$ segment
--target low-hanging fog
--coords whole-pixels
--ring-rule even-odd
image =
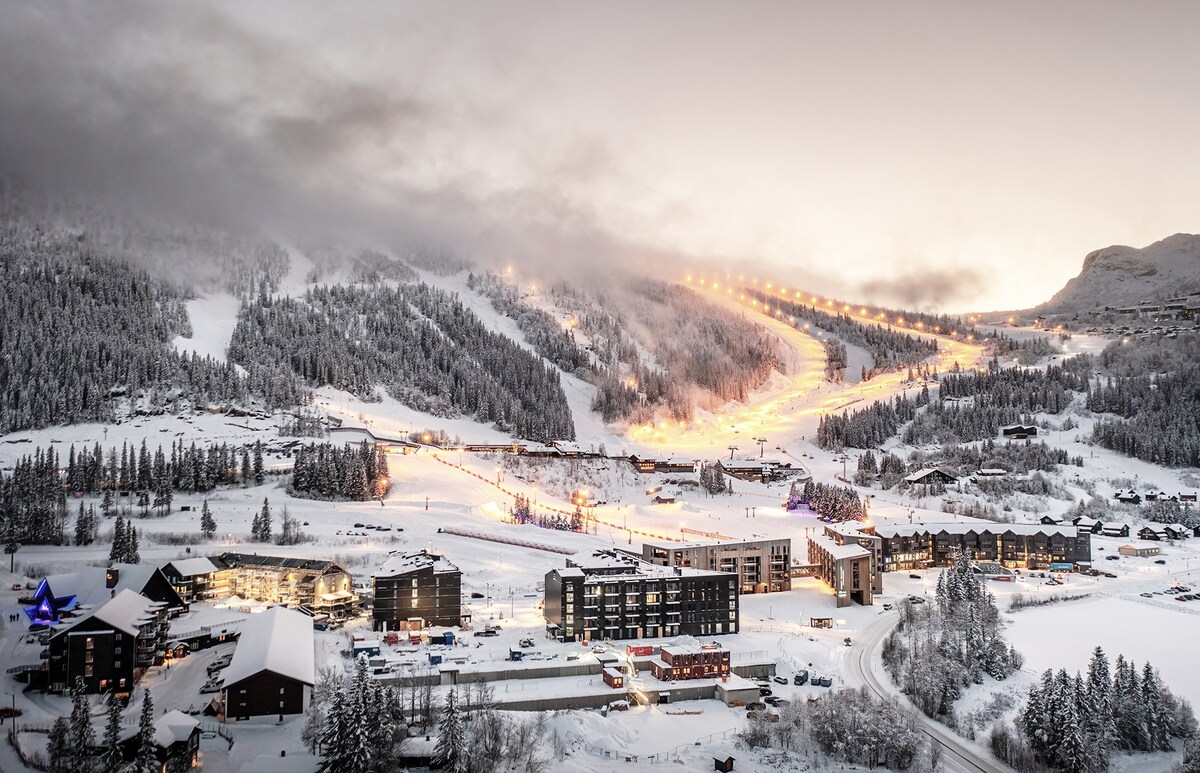
[[[1200,144],[1195,142],[1200,52],[1193,42],[1200,6],[1157,2],[1152,13],[1116,2],[964,4],[686,3],[573,5],[429,3],[30,3],[2,0],[0,9],[0,174],[57,195],[117,202],[142,214],[209,220],[312,239],[433,245],[487,264],[517,262],[547,271],[603,275],[616,266],[675,279],[685,270],[751,273],[869,302],[946,310],[1025,307],[1044,300],[1077,270],[1085,252],[1115,242],[1140,245],[1196,225]]]

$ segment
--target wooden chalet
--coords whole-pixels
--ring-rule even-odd
[[[1115,522],[1106,522],[1101,525],[1099,532],[1102,536],[1111,537],[1126,537],[1130,536],[1130,527],[1128,524]]]
[[[1001,428],[1001,434],[1003,438],[1013,440],[1019,440],[1037,437],[1038,433],[1038,427],[1031,425],[1013,425]]]
[[[911,474],[905,477],[905,482],[914,485],[948,485],[957,483],[958,477],[939,468],[926,468]]]

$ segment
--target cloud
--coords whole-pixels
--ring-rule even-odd
[[[874,279],[861,282],[857,288],[857,298],[893,307],[917,311],[935,312],[947,308],[964,308],[977,297],[984,286],[983,276],[977,270],[969,269],[934,268],[930,267],[886,279]]]
[[[666,274],[686,267],[775,264],[785,274],[808,268],[814,291],[832,293],[869,275],[859,289],[907,303],[968,305],[973,292],[995,306],[1039,301],[1077,271],[1081,256],[1107,242],[1146,243],[1170,232],[1195,230],[1197,150],[1195,102],[1177,97],[1200,89],[1191,38],[1200,10],[1185,4],[1147,20],[1133,10],[1085,3],[1046,16],[1033,28],[1019,9],[982,13],[954,5],[769,4],[755,13],[721,2],[546,6],[521,0],[495,5],[362,1],[333,6],[304,2],[0,2],[0,173],[56,193],[110,200],[139,211],[269,229],[295,238],[436,246],[483,263],[525,262],[545,272],[605,274],[612,267]]]

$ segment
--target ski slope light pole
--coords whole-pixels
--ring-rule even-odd
[[[738,450],[738,447],[734,445],[730,445],[729,447],[728,445],[728,450],[730,450],[730,460],[732,460],[735,451]]]
[[[764,450],[764,445],[768,440],[764,437],[757,437],[753,440],[760,445],[760,460],[763,456]]]

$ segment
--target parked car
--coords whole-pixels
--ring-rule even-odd
[[[1180,595],[1175,597],[1175,600],[1180,601],[1185,601],[1187,600],[1184,596]]]
[[[926,602],[926,599],[923,597],[917,596],[909,596],[909,601],[913,604],[922,604]]]
[[[474,632],[474,637],[493,637],[498,636],[498,632],[494,630],[483,630]]]
[[[890,611],[894,608],[892,603],[883,603],[882,607],[884,611]]]
[[[747,703],[746,707],[747,711],[764,711],[767,709],[767,705],[764,702],[756,702]]]
[[[1118,555],[1112,554],[1112,555],[1105,556],[1106,560],[1115,561],[1120,560],[1120,556]]]
[[[1103,575],[1107,578],[1113,579],[1117,578],[1117,575],[1113,573],[1109,572],[1104,572]]]
[[[1155,595],[1154,594],[1150,592],[1144,592],[1140,594],[1143,597],[1151,598]]]
[[[803,685],[809,680],[809,673],[805,670],[803,670],[794,675],[793,680],[793,684],[797,686]]]
[[[201,694],[220,692],[223,687],[223,679],[210,679],[199,689]]]
[[[1191,592],[1192,588],[1185,586],[1179,586],[1179,591],[1184,593]]]
[[[781,676],[774,676],[773,681],[778,684],[785,685],[788,683],[786,678]]]
[[[1165,565],[1166,561],[1162,559],[1159,559],[1154,561],[1155,564],[1161,565]]]
[[[479,592],[472,592],[469,596],[473,599],[480,599],[485,598],[484,594]]]
[[[920,575],[916,574],[909,574],[909,578],[919,580],[923,578]]]
[[[764,699],[765,703],[773,707],[787,706],[789,702],[785,699],[777,696],[771,696]]]
[[[759,690],[760,696],[769,696],[773,694],[773,690],[769,687],[760,687]]]

